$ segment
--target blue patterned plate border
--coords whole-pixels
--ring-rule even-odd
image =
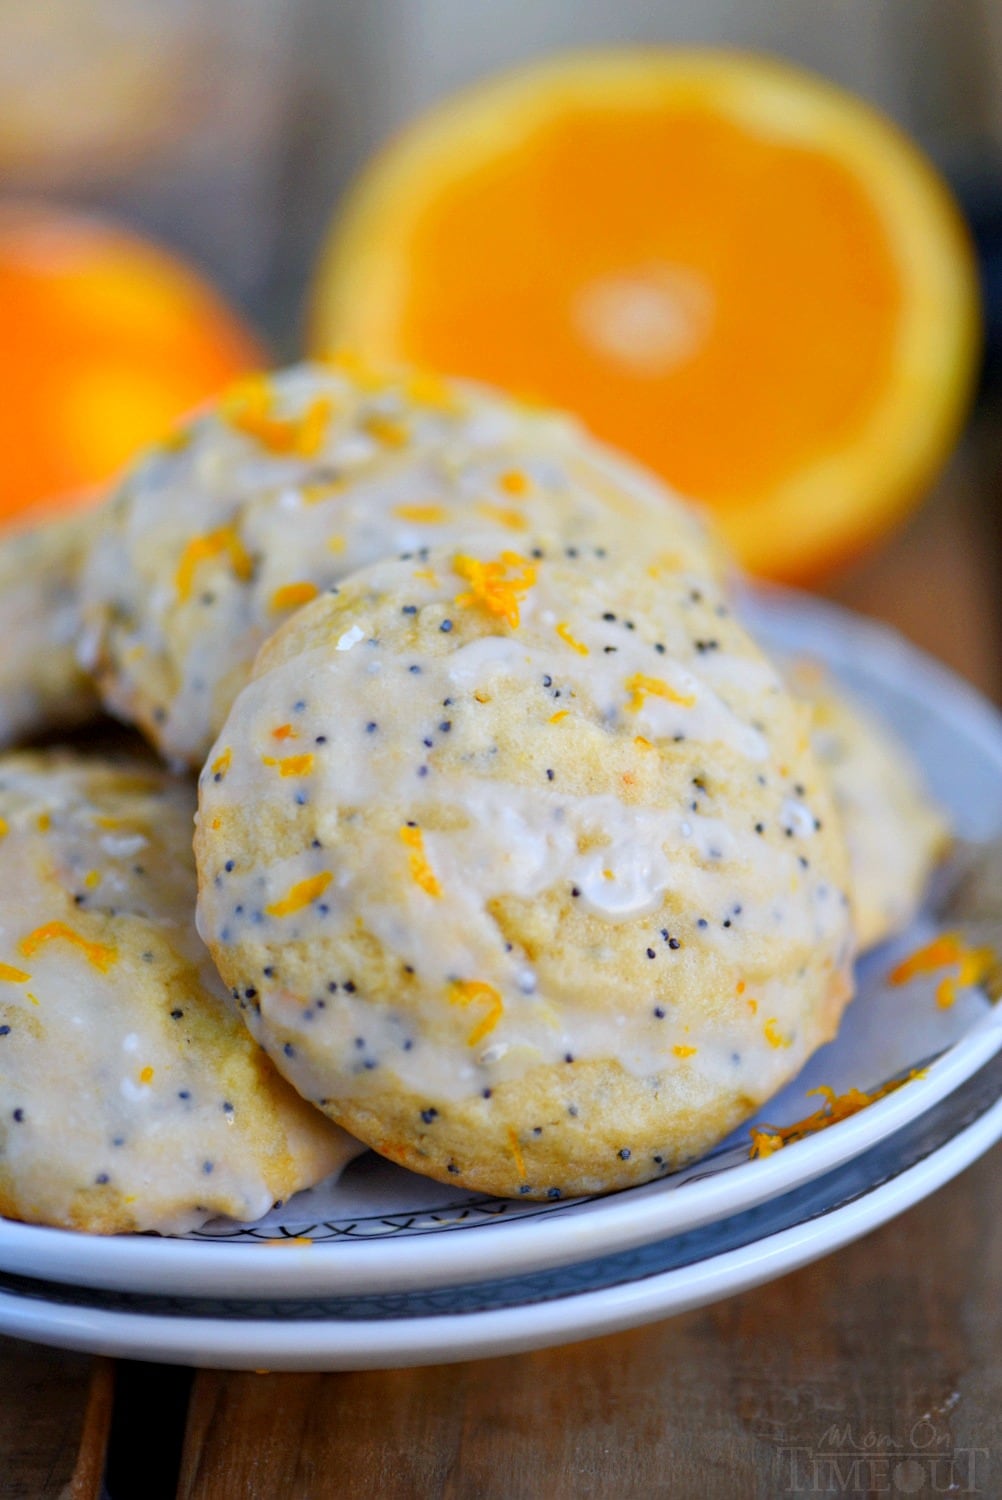
[[[889,991],[882,980],[899,953],[930,936],[933,928],[922,921],[896,945],[865,958],[859,969],[859,994],[838,1036],[762,1114],[772,1123],[788,1123],[815,1107],[804,1095],[816,1085],[871,1087],[947,1048],[925,1075],[861,1113],[764,1161],[749,1162],[747,1127],[697,1164],[654,1183],[610,1197],[533,1205],[454,1192],[369,1155],[349,1167],[341,1182],[299,1196],[252,1226],[217,1221],[190,1237],[91,1237],[0,1220],[0,1271],[117,1291],[246,1298],[363,1295],[484,1281],[503,1273],[524,1274],[631,1250],[770,1202],[872,1148],[945,1099],[1002,1047],[1002,1014],[972,992],[948,1013],[936,1010],[929,985]],[[777,591],[746,600],[745,612],[767,646],[808,652],[822,659],[909,742],[962,836],[986,838],[1002,826],[1002,719],[968,687],[890,631],[804,596]]]
[[[294,1300],[196,1298],[77,1289],[20,1276],[0,1276],[0,1331],[75,1348],[229,1367],[356,1368],[439,1361],[541,1346],[631,1325],[741,1290],[820,1256],[885,1221],[947,1180],[1002,1136],[1002,1060],[996,1059],[947,1100],[868,1152],[807,1185],[729,1219],[634,1250],[588,1260],[566,1268],[497,1279],[470,1287]]]

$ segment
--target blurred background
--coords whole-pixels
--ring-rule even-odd
[[[95,0],[4,0],[0,8],[0,187],[5,195],[40,195],[113,211],[187,254],[253,318],[281,358],[298,348],[303,289],[330,212],[351,177],[389,135],[439,96],[518,61],[571,47],[618,42],[707,43],[766,50],[817,70],[881,107],[921,142],[957,188],[978,236],[987,290],[993,370],[1002,338],[1002,0],[494,0],[476,5],[456,0]]]
[[[1002,460],[995,417],[1002,385],[1002,0],[483,0],[119,0],[4,0],[0,7],[0,200],[42,200],[102,210],[186,256],[258,330],[274,360],[292,359],[302,347],[304,292],[331,213],[348,182],[382,142],[439,96],[517,62],[574,47],[629,42],[706,43],[771,52],[816,70],[883,109],[924,147],[954,186],[976,238],[985,305],[986,351],[977,411],[959,456],[930,504],[894,540],[895,566],[908,571],[909,546],[919,560],[903,625],[920,643],[924,639],[929,559],[949,571],[935,528],[949,523],[952,542],[988,559],[1000,556],[998,481]],[[879,556],[833,586],[839,596],[864,608],[881,593]],[[982,596],[966,604],[972,617],[996,607],[1002,575],[996,562],[980,568]],[[995,657],[967,670],[992,691],[1000,690]],[[8,351],[0,345],[3,384],[20,378]]]

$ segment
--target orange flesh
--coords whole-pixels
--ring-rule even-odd
[[[901,275],[878,213],[851,171],[830,155],[751,131],[715,110],[689,103],[666,107],[568,108],[502,154],[478,159],[466,174],[443,185],[415,224],[402,319],[402,354],[421,362],[479,378],[576,410],[598,435],[647,461],[678,489],[719,509],[745,504],[853,440],[893,376],[894,343],[901,312]]]

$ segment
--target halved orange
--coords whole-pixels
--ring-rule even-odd
[[[413,361],[492,382],[577,411],[596,434],[645,460],[676,488],[715,510],[725,533],[751,569],[785,580],[809,579],[871,543],[912,506],[949,449],[965,413],[979,350],[978,296],[972,253],[959,214],[932,166],[886,119],[819,78],[765,58],[729,53],[643,49],[559,57],[489,81],[447,101],[402,134],[363,173],[336,222],[318,269],[309,331],[314,353],[346,343],[375,358]]]
[[[243,321],[195,271],[171,253],[119,225],[70,209],[39,203],[0,206],[0,451],[0,524],[32,507],[79,503],[89,489],[104,482],[140,447],[162,438],[177,420],[239,375],[262,365],[265,353]]]

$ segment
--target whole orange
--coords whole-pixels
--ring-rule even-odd
[[[238,316],[198,274],[168,251],[114,223],[48,204],[14,204],[0,207],[0,523],[25,510],[75,497],[105,482],[139,448],[162,437],[172,424],[238,375],[260,366],[266,358],[260,344]]]

